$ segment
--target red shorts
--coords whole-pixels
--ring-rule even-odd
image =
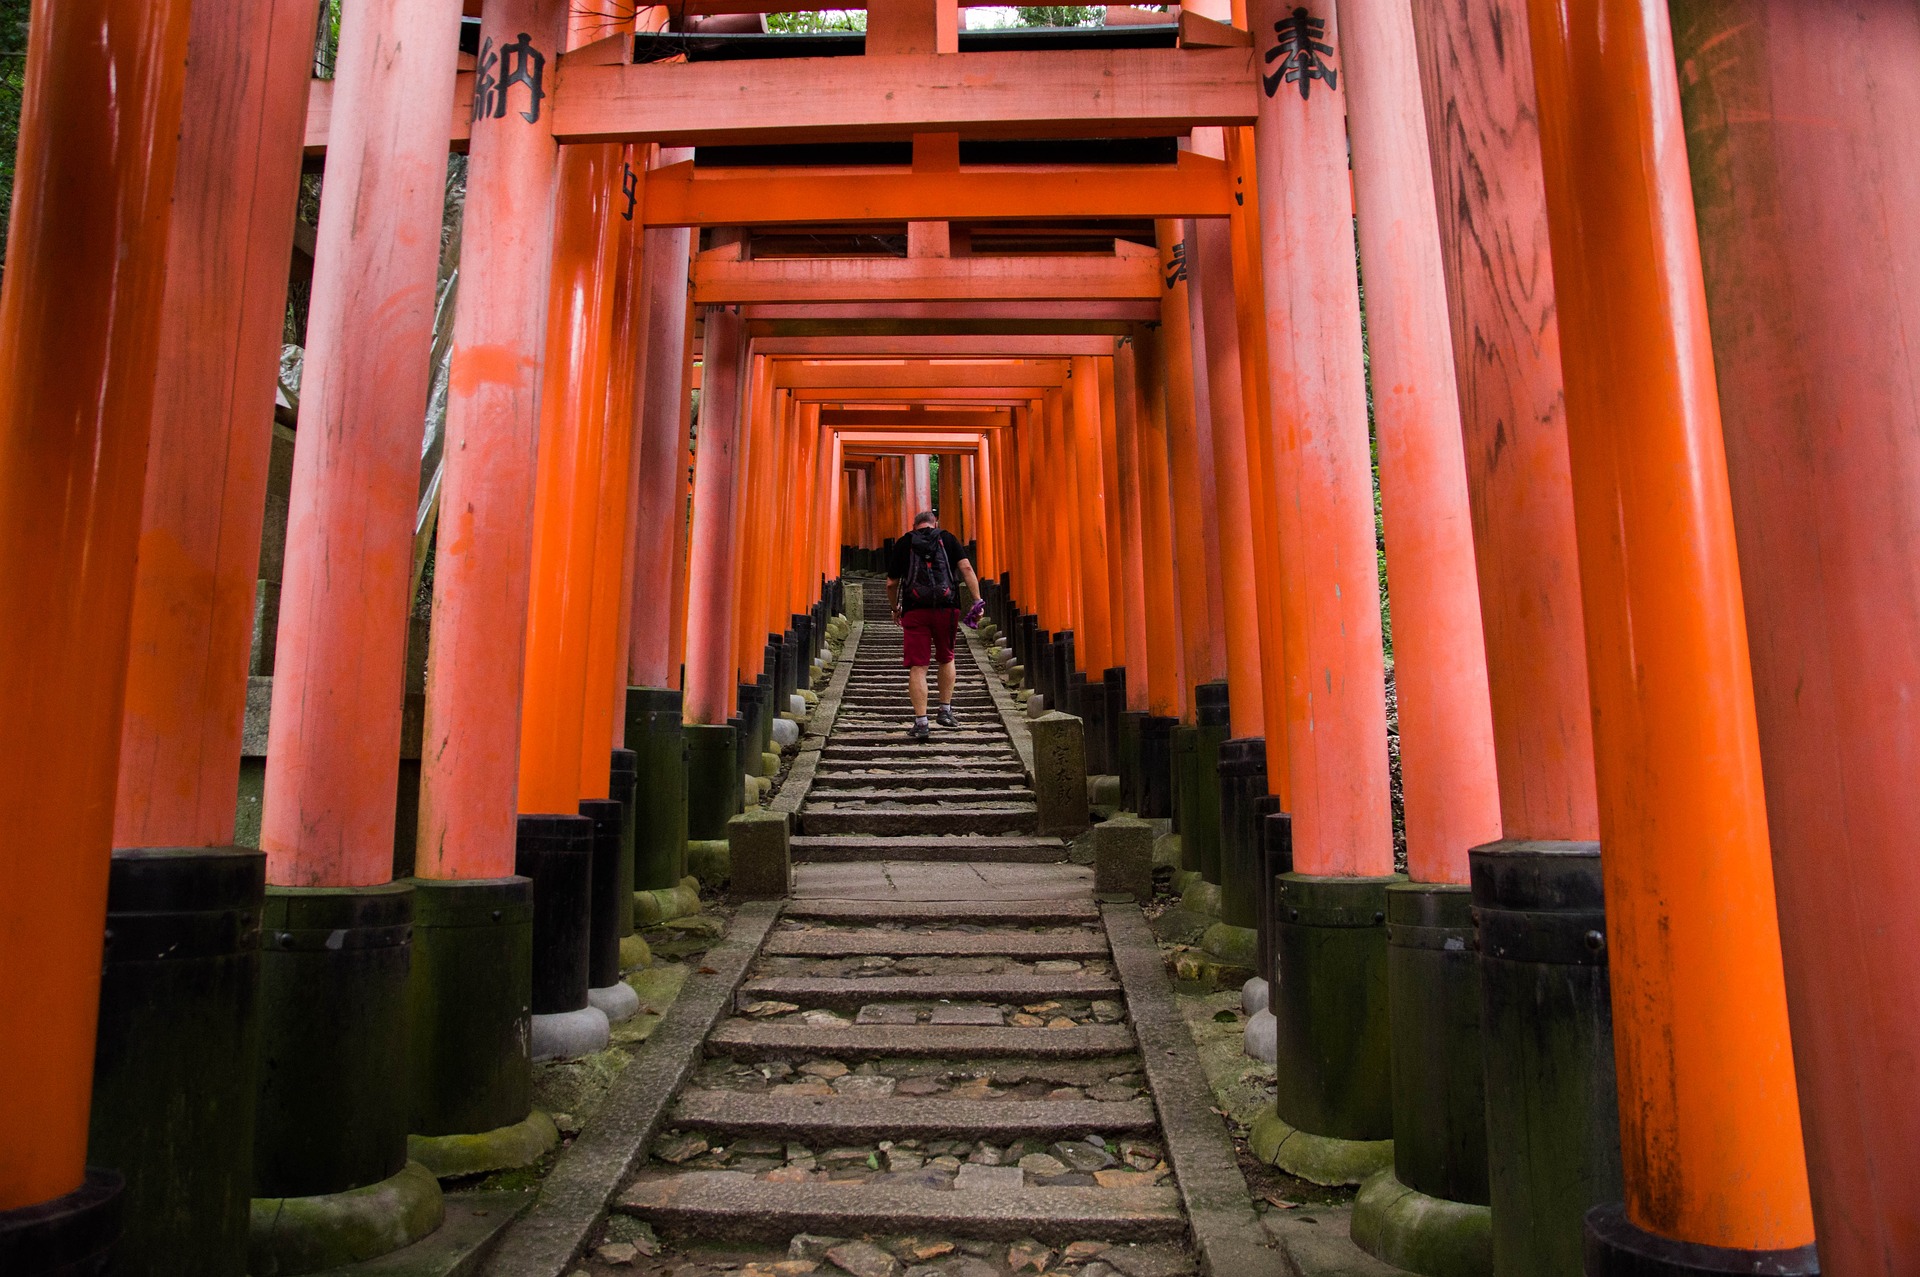
[[[907,668],[929,666],[930,657],[938,657],[935,663],[943,665],[954,661],[956,630],[960,613],[956,608],[910,609],[902,614],[903,640],[903,663]]]

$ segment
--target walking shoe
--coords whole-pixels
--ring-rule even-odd
[[[909,730],[909,735],[912,740],[919,742],[925,742],[930,740],[931,734],[930,727],[925,719],[918,719]]]
[[[943,705],[938,708],[936,720],[942,727],[951,728],[956,728],[958,724],[951,706]]]

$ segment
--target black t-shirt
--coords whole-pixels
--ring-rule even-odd
[[[964,591],[964,578],[959,568],[965,553],[954,534],[941,529],[938,534],[946,552],[954,584],[954,594],[957,603]],[[887,561],[887,573],[889,578],[896,581],[904,581],[910,565],[911,551],[910,547],[911,535],[895,538]]]

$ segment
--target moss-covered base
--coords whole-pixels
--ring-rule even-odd
[[[1255,1121],[1249,1135],[1249,1147],[1256,1157],[1298,1178],[1327,1187],[1358,1185],[1392,1165],[1393,1141],[1356,1141],[1317,1135],[1294,1128],[1270,1109]]]
[[[289,1277],[376,1258],[412,1244],[438,1229],[444,1217],[444,1202],[439,1182],[427,1167],[411,1161],[400,1172],[384,1181],[339,1193],[305,1197],[252,1199],[248,1267],[251,1277]]]
[[[1222,912],[1222,893],[1219,885],[1202,879],[1191,881],[1181,889],[1181,907],[1192,912],[1219,918]],[[1252,929],[1240,928],[1250,933]]]
[[[729,885],[731,877],[731,848],[729,842],[724,839],[690,841],[687,847],[687,867],[701,885],[711,890],[717,890]]]
[[[557,1144],[560,1134],[548,1114],[535,1109],[521,1122],[480,1133],[439,1136],[408,1136],[409,1158],[442,1179],[485,1173],[529,1165]]]
[[[1491,1208],[1433,1197],[1401,1184],[1390,1167],[1364,1182],[1353,1209],[1351,1233],[1355,1243],[1378,1259],[1424,1277],[1484,1277],[1493,1270]]]
[[[636,927],[650,927],[675,919],[694,915],[702,910],[697,888],[683,884],[675,887],[635,892],[633,898],[633,920]]]
[[[630,972],[637,969],[651,967],[653,960],[650,945],[641,935],[635,934],[621,938],[620,944],[620,965],[622,972]]]
[[[1223,966],[1247,969],[1250,973],[1257,971],[1258,933],[1252,928],[1234,926],[1226,923],[1218,923],[1208,928],[1202,939],[1202,949]]]

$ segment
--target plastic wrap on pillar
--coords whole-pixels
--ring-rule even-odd
[[[534,883],[532,1010],[538,1016],[582,1010],[588,1003],[591,944],[590,917],[595,836],[593,822],[580,816],[523,815],[517,820],[516,871]]]
[[[1598,843],[1508,841],[1471,851],[1472,900],[1480,947],[1481,1040],[1484,1046],[1490,1203],[1493,1207],[1495,1272],[1502,1275],[1582,1273],[1582,1223],[1589,1208],[1620,1198],[1622,1185],[1603,887]]]
[[[1218,769],[1220,800],[1222,922],[1250,929],[1259,923],[1258,847],[1255,802],[1267,793],[1266,740],[1258,737],[1226,740],[1220,747]]]
[[[260,934],[265,878],[265,856],[248,848],[219,847],[200,849],[116,849],[111,867],[88,1161],[124,1175],[122,1257],[139,1256],[138,1271],[182,1277],[236,1277],[246,1270],[254,1124]]]

